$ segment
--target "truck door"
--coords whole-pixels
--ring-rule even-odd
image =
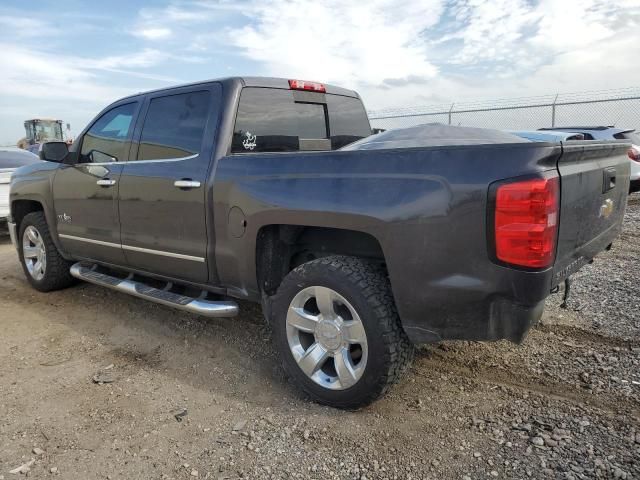
[[[132,268],[192,282],[206,282],[208,278],[207,254],[208,238],[206,218],[207,184],[221,96],[221,85],[213,84],[172,90],[149,95],[141,119],[134,135],[135,141],[130,160],[123,167],[119,190],[119,206],[122,244],[127,263]]]
[[[76,163],[72,165],[64,165],[56,172],[53,182],[53,195],[59,238],[65,250],[75,256],[120,265],[125,265],[125,258],[121,248],[117,198],[118,184],[124,160],[128,157],[132,132],[140,102],[129,100],[112,108],[97,118],[80,140]]]

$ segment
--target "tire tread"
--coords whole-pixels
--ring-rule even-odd
[[[377,376],[375,385],[370,385],[367,394],[351,401],[344,402],[332,402],[320,399],[324,403],[335,407],[352,409],[366,406],[386,393],[393,384],[397,382],[408,368],[414,358],[414,348],[403,329],[397,312],[388,277],[383,267],[366,260],[356,257],[337,255],[313,260],[297,267],[283,280],[281,287],[287,287],[289,282],[296,282],[299,276],[304,277],[307,270],[326,269],[332,274],[347,281],[360,290],[364,298],[375,314],[378,325],[382,332],[381,338],[383,343],[384,359],[383,364],[386,368]],[[300,382],[297,382],[308,395],[317,400],[316,396]],[[285,369],[289,375],[295,378],[288,370],[287,363],[283,362]],[[279,288],[277,295],[284,288]],[[289,352],[280,352],[284,355]]]
[[[20,225],[19,246],[20,259],[27,278],[31,285],[36,289],[42,292],[46,292],[58,290],[66,288],[75,283],[75,278],[70,275],[70,268],[73,263],[64,259],[60,254],[51,237],[47,222],[43,212],[40,211],[27,214],[23,219]],[[26,268],[23,256],[22,247],[22,238],[24,230],[30,225],[34,225],[42,237],[46,248],[46,268],[45,275],[42,281],[37,281],[31,276]]]

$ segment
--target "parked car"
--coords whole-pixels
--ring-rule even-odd
[[[26,277],[36,290],[49,291],[67,287],[76,278],[190,312],[226,318],[238,314],[237,298],[261,303],[286,371],[312,399],[335,407],[356,408],[382,395],[404,372],[412,358],[413,345],[447,339],[520,341],[541,316],[548,293],[612,243],[620,232],[629,180],[628,144],[585,142],[542,144],[494,130],[426,125],[372,134],[366,112],[357,92],[318,83],[270,78],[230,78],[147,92],[121,99],[104,109],[83,131],[69,151],[65,143],[45,143],[40,153],[48,162],[19,169],[12,178],[10,227]]]
[[[22,166],[40,162],[39,157],[27,151],[11,147],[0,147],[0,222],[5,223],[9,214],[9,196],[10,180],[11,176],[16,169]]]
[[[571,132],[553,131],[549,132],[518,130],[510,130],[509,133],[531,141],[555,142],[579,140],[585,140],[584,135],[580,133]]]
[[[628,155],[630,163],[630,193],[640,191],[640,134],[633,129],[618,128],[611,126],[594,126],[590,127],[564,127],[542,128],[541,131],[559,131],[579,133],[583,134],[586,140],[622,140],[627,141],[632,144],[628,151]]]

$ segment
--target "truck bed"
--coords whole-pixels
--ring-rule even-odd
[[[404,329],[415,343],[452,339],[488,340],[506,338],[519,342],[542,313],[544,301],[552,288],[613,241],[620,229],[628,184],[627,144],[587,142],[574,146],[517,141],[483,142],[481,137],[465,145],[418,146],[414,137],[410,149],[396,141],[397,148],[385,148],[378,134],[339,151],[297,154],[257,154],[235,155],[222,158],[217,165],[213,200],[217,234],[215,250],[222,284],[240,286],[240,294],[259,299],[260,290],[256,276],[256,239],[261,229],[274,224],[326,227],[363,232],[374,238],[381,247]],[[490,240],[489,193],[492,184],[503,179],[550,174],[560,175],[561,199],[556,265],[540,270],[513,268],[492,260]],[[226,214],[233,204],[246,214],[247,230],[240,240],[230,233]],[[603,169],[615,169],[615,187],[603,193]],[[606,219],[600,218],[600,207],[607,198],[613,202],[613,209]]]

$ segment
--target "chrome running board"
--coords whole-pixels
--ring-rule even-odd
[[[84,281],[105,287],[167,306],[208,317],[232,317],[238,315],[238,304],[233,301],[223,301],[209,300],[182,295],[165,290],[152,287],[130,277],[123,279],[97,271],[95,266],[88,266],[80,262],[73,265],[70,270],[72,276]]]

